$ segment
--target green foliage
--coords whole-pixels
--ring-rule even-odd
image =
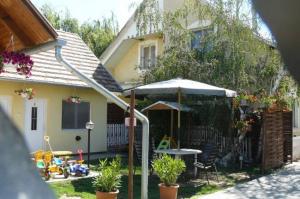
[[[94,179],[93,184],[97,191],[106,192],[113,192],[117,190],[120,186],[121,182],[121,176],[122,178],[121,171],[121,160],[120,156],[118,156],[110,162],[108,162],[106,158],[105,160],[100,160],[99,165],[99,175]]]
[[[107,18],[103,17],[101,20],[87,21],[82,24],[79,24],[78,20],[72,17],[69,11],[67,10],[63,12],[59,12],[49,5],[46,4],[41,7],[42,14],[45,16],[55,29],[59,29],[64,31],[78,34],[94,53],[97,57],[101,57],[100,56],[116,36],[118,32],[118,24],[113,13],[112,13],[111,17]]]
[[[175,159],[168,155],[162,155],[162,157],[154,160],[152,164],[153,168],[155,172],[163,183],[167,186],[170,186],[175,184],[179,175],[184,171],[185,171],[186,166],[183,160],[179,159]]]
[[[165,49],[163,54],[158,57],[156,66],[144,74],[144,83],[149,83],[179,77],[190,79],[228,88],[239,91],[247,91],[251,93],[260,89],[271,91],[274,86],[280,70],[283,66],[280,55],[277,50],[257,34],[258,30],[251,26],[252,18],[240,12],[241,6],[248,2],[244,0],[213,0],[208,4],[204,4],[196,0],[189,0],[182,6],[175,10],[165,12],[161,14],[160,21],[162,29],[156,28],[157,33],[163,31],[165,43]],[[200,49],[191,49],[190,45],[192,38],[196,36],[189,26],[196,21],[204,22],[211,21],[203,27],[208,31],[201,39]],[[289,92],[292,80],[287,74],[281,82],[282,94]],[[142,15],[137,15],[137,23],[144,21],[147,16],[151,18],[153,14],[150,12]],[[143,4],[151,6],[150,0],[145,0]],[[142,8],[146,12],[152,9],[149,8]],[[146,30],[145,23],[141,27]],[[138,16],[142,16],[142,21]],[[137,28],[141,28],[138,24]],[[246,6],[251,7],[251,5]]]

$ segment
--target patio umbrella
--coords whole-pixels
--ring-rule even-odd
[[[185,79],[178,78],[169,80],[158,82],[133,88],[137,97],[148,97],[152,95],[162,96],[167,94],[176,96],[179,107],[181,106],[181,97],[184,93],[184,95],[196,95],[209,96],[232,97],[236,97],[236,92],[232,90],[227,89],[214,86],[196,81],[189,80]],[[180,147],[180,141],[179,136],[181,123],[180,125],[180,108],[178,112],[177,132],[177,136],[178,148]],[[124,96],[130,96],[130,91],[128,90],[124,92]]]

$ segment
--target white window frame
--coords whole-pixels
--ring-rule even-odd
[[[145,68],[142,68],[141,65],[141,49],[147,47],[155,46],[155,59],[157,58],[158,54],[158,40],[145,40],[147,41],[140,42],[138,48],[138,68],[139,72],[142,72],[148,69]]]

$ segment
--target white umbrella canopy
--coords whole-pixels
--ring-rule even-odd
[[[137,95],[156,95],[163,94],[177,94],[180,89],[181,94],[193,94],[197,95],[214,96],[235,97],[237,96],[236,91],[218,87],[203,83],[186,79],[176,78],[177,79],[173,79],[165,81],[158,82],[146,85],[141,86],[134,88],[136,96]],[[125,91],[123,95],[128,96],[130,95],[130,91]]]
[[[218,87],[203,83],[185,79],[178,78],[169,80],[158,82],[133,88],[136,96],[142,96],[144,97],[154,95],[164,95],[169,94],[177,96],[178,107],[181,107],[181,98],[182,94],[188,95],[192,94],[193,95],[216,96],[233,98],[237,96],[236,91]],[[181,118],[180,120],[181,112],[181,108],[179,108],[177,112],[178,113],[177,132],[177,144],[178,150],[180,147],[180,136]],[[130,96],[130,90],[123,92],[124,96]]]

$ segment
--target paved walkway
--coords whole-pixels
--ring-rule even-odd
[[[215,193],[200,197],[197,199],[300,199],[300,162],[295,162],[294,164],[288,165],[283,169],[277,173],[266,176],[244,183],[237,185],[234,187],[223,190]]]

